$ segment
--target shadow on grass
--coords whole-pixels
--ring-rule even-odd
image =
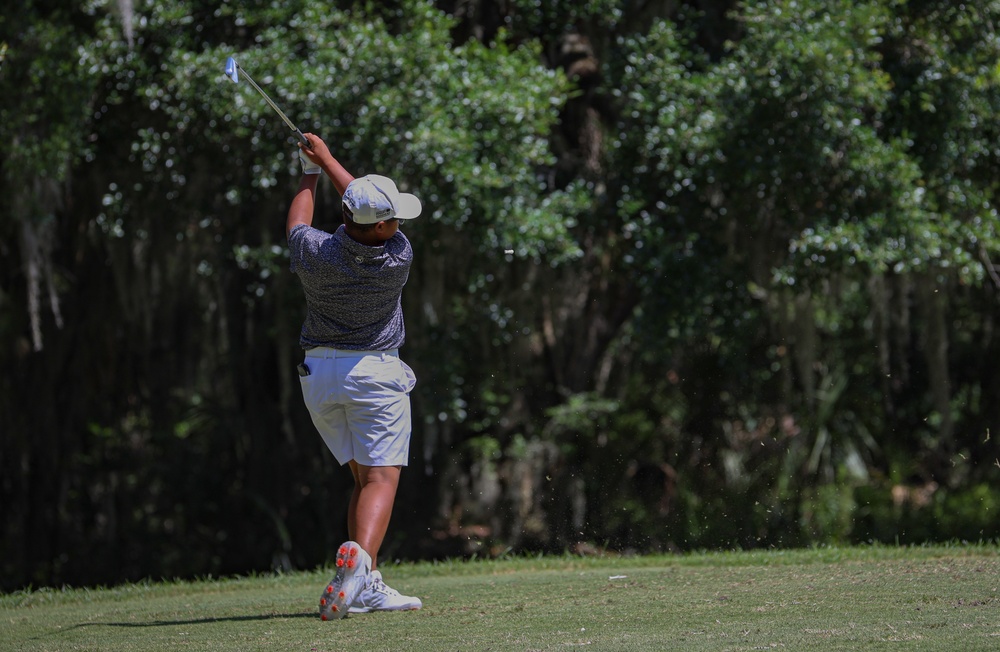
[[[173,620],[157,620],[146,622],[95,622],[78,624],[68,628],[64,631],[97,626],[129,628],[141,628],[175,626],[208,624],[231,622],[265,621],[267,620],[309,618],[320,620],[318,614],[314,612],[302,612],[290,614],[268,614],[225,617],[210,617],[193,619]]]

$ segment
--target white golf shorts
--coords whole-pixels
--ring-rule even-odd
[[[414,372],[399,357],[397,351],[351,351],[320,347],[306,351],[304,363],[310,374],[300,376],[303,397],[314,424],[329,449],[342,466],[353,460],[365,466],[407,466],[412,426],[409,394],[416,382]]]

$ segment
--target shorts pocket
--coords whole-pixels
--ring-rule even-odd
[[[347,379],[350,384],[360,390],[401,394],[409,394],[416,382],[415,374],[409,366],[396,356],[386,356],[381,358],[377,356],[369,356],[356,363],[350,371]]]
[[[401,383],[403,388],[403,391],[408,394],[412,391],[416,383],[416,377],[414,372],[406,363],[401,360],[398,361],[403,374]]]

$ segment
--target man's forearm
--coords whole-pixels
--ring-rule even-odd
[[[343,196],[349,183],[355,179],[340,163],[336,158],[331,156],[329,160],[325,161],[322,167],[325,173],[331,180],[339,195]]]

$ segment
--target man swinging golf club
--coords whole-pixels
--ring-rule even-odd
[[[405,337],[400,295],[408,277],[413,253],[409,240],[399,229],[400,220],[415,219],[422,210],[417,197],[399,192],[393,180],[374,174],[355,179],[330,152],[326,144],[315,134],[305,134],[309,147],[300,142],[300,158],[304,173],[287,215],[286,230],[291,256],[291,270],[300,277],[306,300],[306,315],[299,339],[306,356],[299,369],[303,398],[318,432],[339,463],[350,467],[355,483],[348,507],[348,532],[350,540],[341,545],[336,556],[336,573],[319,600],[322,620],[368,611],[418,609],[423,605],[418,598],[404,596],[386,585],[375,565],[387,529],[402,467],[407,464],[411,431],[410,392],[416,381],[412,370],[398,356]],[[332,233],[312,227],[316,190],[322,172],[327,175],[342,198],[343,223]]]

